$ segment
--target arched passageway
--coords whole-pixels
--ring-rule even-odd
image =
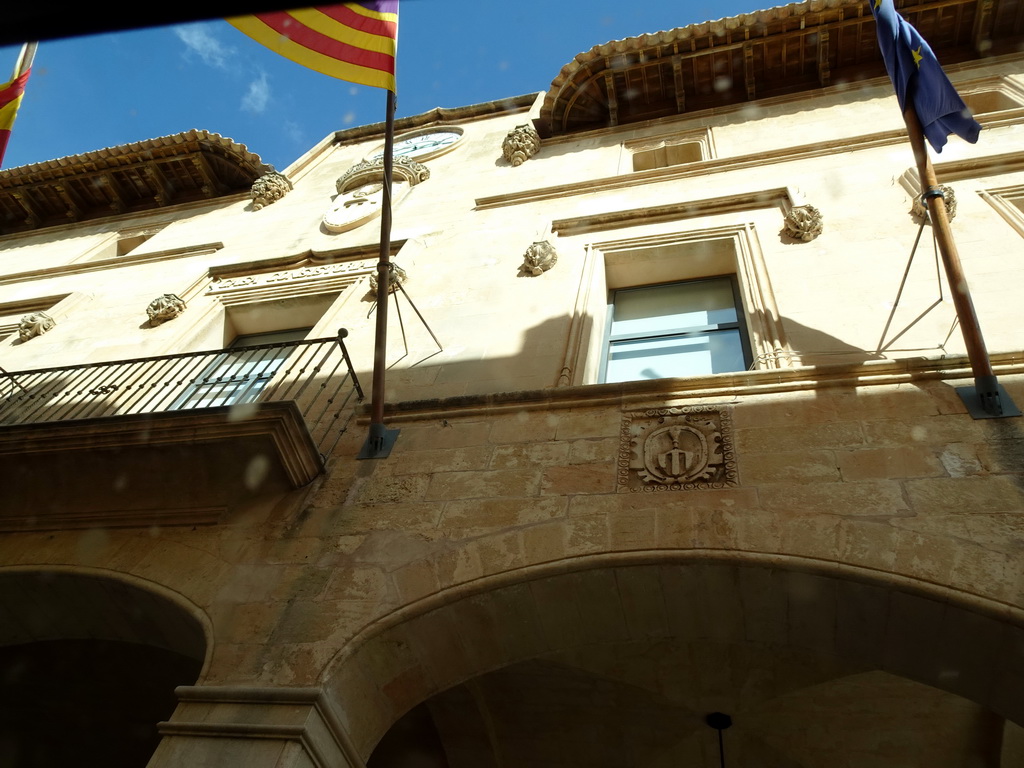
[[[783,558],[690,559],[667,563],[664,552],[649,556],[604,556],[501,577],[471,590],[441,596],[371,631],[329,670],[324,689],[344,713],[359,749],[374,768],[390,768],[413,748],[424,766],[608,765],[622,767],[719,766],[718,733],[705,723],[709,712],[727,712],[734,722],[722,739],[735,763],[797,768],[825,766],[1003,766],[1020,729],[1003,719],[1024,723],[1024,632],[1018,615],[1005,607],[921,583],[842,566]],[[423,745],[434,740],[440,747],[424,752]]]
[[[206,631],[198,613],[159,590],[94,572],[52,570],[0,569],[0,721],[0,765],[21,768],[63,765],[111,768],[144,768],[160,740],[155,725],[170,716],[176,704],[174,687],[196,682],[206,658]]]

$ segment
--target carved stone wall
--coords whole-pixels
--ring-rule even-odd
[[[623,418],[618,465],[619,491],[644,492],[735,487],[739,482],[733,450],[731,412],[722,406],[688,406],[650,409],[626,414]]]

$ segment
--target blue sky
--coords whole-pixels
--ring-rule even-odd
[[[217,132],[245,145],[281,170],[319,140],[336,130],[383,119],[384,91],[338,81],[307,70],[261,47],[221,20],[41,43],[4,163],[7,168],[198,128]],[[398,117],[415,114],[440,106],[454,107],[547,89],[552,79],[575,54],[611,40],[742,13],[770,4],[747,0],[649,0],[638,4],[615,0],[567,0],[563,2],[472,0],[401,0],[398,75]],[[9,77],[17,56],[17,47],[0,47],[0,74]]]

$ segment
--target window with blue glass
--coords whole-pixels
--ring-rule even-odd
[[[235,338],[229,347],[212,359],[170,409],[187,409],[220,406],[254,402],[296,347],[288,342],[300,341],[307,336],[311,328],[302,328],[265,333],[241,335]]]
[[[611,295],[606,348],[602,379],[607,383],[674,377],[688,377],[745,370],[751,367],[750,345],[735,276],[722,276],[696,280],[614,290]]]

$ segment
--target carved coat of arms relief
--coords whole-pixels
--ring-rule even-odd
[[[733,487],[739,482],[732,442],[731,414],[727,408],[720,406],[686,406],[651,409],[624,414],[620,443],[618,486],[620,491],[645,492]]]

